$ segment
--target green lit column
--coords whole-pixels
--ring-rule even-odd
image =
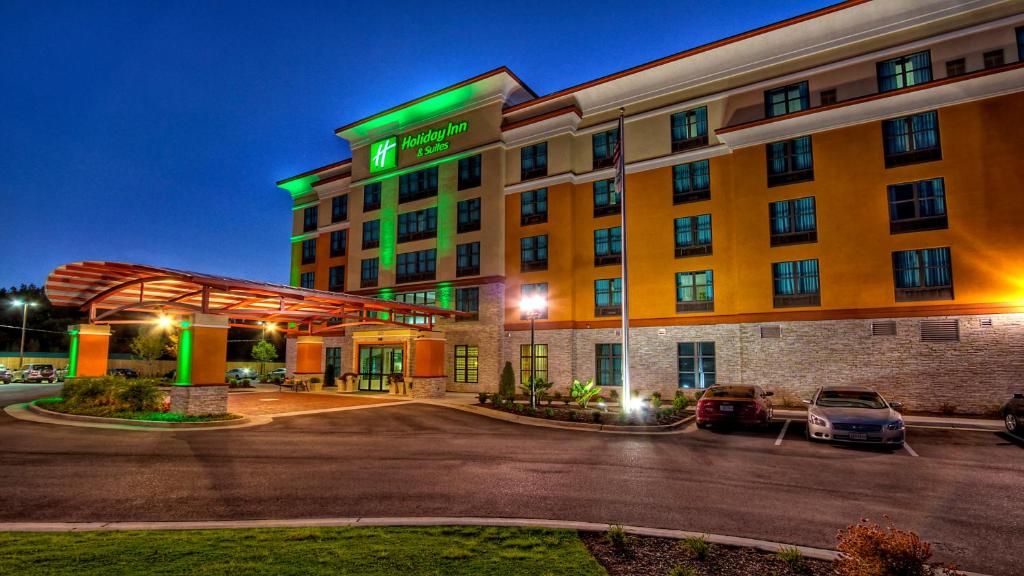
[[[69,326],[68,331],[70,339],[69,348],[68,371],[64,378],[104,376],[107,371],[110,329],[107,325],[81,324]]]
[[[69,362],[65,378],[73,378],[77,376],[78,366],[79,329],[71,328],[68,331],[70,339],[69,350]]]
[[[181,321],[180,326],[178,349],[178,364],[175,385],[187,386],[192,384],[191,376],[193,345],[193,332],[190,321]]]

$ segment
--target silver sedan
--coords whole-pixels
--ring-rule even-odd
[[[809,440],[821,440],[863,443],[901,447],[905,439],[905,427],[903,417],[897,410],[902,407],[900,403],[889,403],[879,394],[870,388],[849,386],[826,386],[818,388],[812,400],[803,401],[808,405],[806,434]]]

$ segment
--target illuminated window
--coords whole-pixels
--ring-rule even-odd
[[[521,367],[520,382],[525,385],[530,383],[531,367],[532,365],[535,377],[547,381],[548,377],[548,344],[535,344],[532,356],[535,360],[531,365],[531,352],[529,344],[520,345],[520,363]]]
[[[456,345],[454,348],[454,381],[460,383],[478,383],[478,347],[469,345]]]
[[[713,311],[714,307],[713,274],[711,270],[690,272],[681,272],[676,274],[676,312],[690,312]]]
[[[703,341],[701,342],[681,342],[677,344],[678,376],[678,387],[689,389],[698,388],[702,389],[714,386],[716,382],[715,342],[711,341]]]

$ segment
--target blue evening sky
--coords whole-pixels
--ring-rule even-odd
[[[274,182],[348,156],[347,146],[332,131],[339,126],[505,64],[541,95],[660,57],[835,3],[825,0],[665,0],[656,2],[448,1],[170,1],[0,0],[0,285],[42,282],[53,267],[76,260],[104,260],[136,262],[285,283],[289,271],[290,199]]]

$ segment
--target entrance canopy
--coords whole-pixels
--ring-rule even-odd
[[[452,310],[340,293],[294,287],[137,264],[94,261],[67,264],[59,267],[48,276],[45,286],[46,295],[53,305],[78,308],[89,313],[90,322],[96,324],[142,323],[137,319],[117,318],[120,312],[142,312],[171,315],[200,313],[218,315],[249,322],[234,325],[258,329],[258,322],[296,324],[289,331],[310,334],[330,333],[351,326],[371,324],[392,325],[431,331],[434,316],[449,317],[459,314]]]

